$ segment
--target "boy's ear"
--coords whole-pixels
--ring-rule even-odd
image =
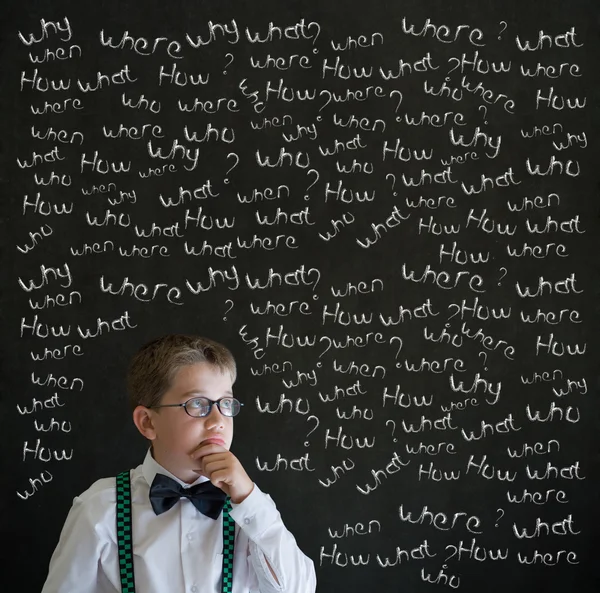
[[[133,410],[133,421],[140,433],[148,440],[155,440],[156,436],[156,432],[153,421],[152,411],[143,406],[139,405]]]

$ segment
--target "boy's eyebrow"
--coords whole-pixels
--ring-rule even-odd
[[[184,393],[183,396],[185,396],[193,394],[202,394],[206,393],[206,390],[200,389],[195,389]],[[227,390],[222,393],[224,393],[228,395],[233,396],[233,392],[231,390]]]

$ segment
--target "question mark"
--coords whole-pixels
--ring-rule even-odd
[[[398,94],[400,98],[398,102],[395,110],[396,113],[398,109],[401,103],[402,103],[403,97],[402,93],[398,90],[394,90],[392,91],[391,91],[389,96],[391,97],[396,93]]]
[[[392,436],[394,435],[395,427],[395,423],[393,420],[390,420],[386,421],[386,426],[390,423],[392,423]],[[395,442],[397,442],[397,439],[395,438],[392,440]]]
[[[228,159],[230,156],[234,156],[236,160],[235,164],[229,169],[227,171],[225,175],[227,176],[239,163],[239,158],[237,154],[232,152],[228,154],[226,158]],[[224,180],[225,183],[229,183],[229,179],[226,177]]]
[[[227,53],[226,56],[231,56],[231,60],[227,65],[226,63],[225,69],[223,72],[223,74],[227,74],[227,68],[233,63],[234,59],[234,58],[233,54],[229,53]]]
[[[507,269],[505,267],[501,267],[500,270],[504,270],[504,273],[500,278],[497,284],[499,287],[501,284],[502,279],[506,276],[507,272]]]
[[[498,525],[499,520],[504,516],[504,510],[500,508],[496,510],[501,512],[501,515],[497,518],[495,526],[496,528]]]
[[[312,415],[307,418],[307,422],[311,420],[311,419],[315,419],[317,422],[315,427],[310,431],[307,433],[306,438],[316,430],[319,425],[319,420],[317,416]],[[310,445],[309,441],[308,440],[304,442],[304,446],[307,447]]]
[[[390,173],[386,175],[386,181],[390,176],[392,179],[392,190],[394,190],[396,178],[395,180],[395,175]],[[397,194],[397,192],[393,192],[393,195],[396,196]]]
[[[308,194],[309,189],[316,184],[320,177],[318,171],[314,169],[310,169],[307,173],[307,176],[310,176],[311,173],[315,173],[316,177],[315,181],[308,186],[305,191],[307,192],[304,196],[305,201],[306,199],[307,201],[310,197]]]
[[[400,345],[396,353],[395,358],[397,359],[398,354],[399,354],[402,349],[403,345],[403,340],[398,336],[392,336],[389,341],[391,345],[391,343],[395,340],[398,340],[400,343]]]
[[[227,320],[226,314],[233,308],[234,304],[234,302],[230,299],[228,299],[224,302],[229,303],[229,302],[231,303],[231,307],[226,311],[224,316],[223,319],[223,320]]]
[[[482,351],[477,354],[479,355],[483,354],[484,356],[484,369],[487,370],[488,370],[487,366],[485,366],[487,362],[487,353],[486,353]]]
[[[504,28],[503,29],[502,28],[498,37],[498,40],[502,39],[501,38],[502,33],[506,30],[507,26],[507,23],[504,21],[500,21],[500,24],[504,24]]]
[[[485,124],[489,123],[485,119],[487,115],[487,107],[483,105],[480,105],[478,109],[479,110],[481,110],[483,107],[484,112],[483,119]]]

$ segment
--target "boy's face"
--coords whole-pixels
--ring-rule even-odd
[[[230,448],[233,437],[233,418],[222,415],[217,406],[213,405],[210,413],[204,417],[191,417],[183,407],[162,408],[149,410],[153,421],[154,435],[152,441],[154,459],[184,482],[194,482],[198,477],[199,462],[191,459],[190,454],[201,444],[208,439],[212,438],[226,449]],[[185,403],[190,398],[202,396],[214,401],[226,396],[233,397],[231,377],[228,372],[222,373],[218,367],[203,362],[181,367],[175,376],[170,389],[164,395],[160,405]]]

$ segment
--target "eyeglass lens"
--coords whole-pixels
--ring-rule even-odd
[[[196,417],[201,417],[210,414],[213,405],[217,405],[221,413],[225,416],[234,416],[238,414],[240,409],[240,403],[237,399],[228,397],[223,398],[219,401],[213,401],[203,397],[199,397],[186,401],[186,409],[189,414]]]

